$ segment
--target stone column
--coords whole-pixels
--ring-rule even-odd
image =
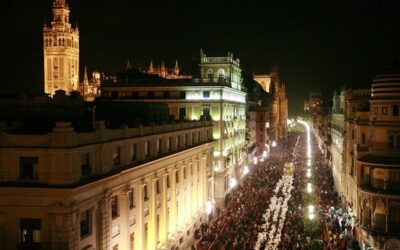
[[[157,241],[157,226],[156,219],[157,215],[156,200],[157,200],[156,193],[156,184],[157,178],[155,177],[150,177],[147,181],[149,196],[149,203],[148,235],[148,241],[146,245],[148,250],[151,250],[156,249]]]
[[[178,207],[178,216],[179,214],[178,221],[178,230],[180,231],[184,223],[185,216],[184,205],[185,207],[184,200],[185,193],[184,188],[184,165],[180,165],[179,167],[178,165],[178,171],[179,185],[178,190],[179,188]]]
[[[168,217],[167,219],[168,214],[167,209],[167,182],[168,174],[166,173],[162,173],[160,177],[160,184],[161,192],[160,196],[161,200],[161,207],[159,231],[159,238],[161,245],[161,246],[165,246],[167,241],[167,236],[168,230],[167,223]]]
[[[145,243],[145,238],[144,231],[145,233],[144,220],[144,190],[143,190],[145,183],[142,182],[135,184],[134,189],[135,211],[136,226],[134,248],[137,249],[144,249]]]
[[[198,176],[197,170],[198,166],[198,160],[196,160],[191,164],[193,164],[193,168],[192,179],[193,185],[191,189],[191,194],[192,200],[191,198],[192,210],[192,216],[194,216],[197,214],[198,210],[198,190],[197,185],[198,187],[198,180],[197,182]]]
[[[169,170],[170,184],[170,202],[169,213],[168,230],[171,235],[175,235],[175,233],[177,226],[176,214],[177,210],[176,205],[176,189],[177,191],[176,182],[176,172],[179,171],[175,168]]]
[[[192,213],[191,195],[192,189],[191,183],[192,179],[192,175],[191,171],[192,167],[192,163],[188,163],[190,164],[186,164],[186,174],[187,172],[185,183],[186,188],[185,195],[185,223],[191,222],[190,221]]]

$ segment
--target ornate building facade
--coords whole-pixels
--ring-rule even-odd
[[[106,128],[103,121],[97,121],[93,132],[76,132],[69,122],[57,122],[53,130],[46,134],[22,134],[1,132],[0,165],[0,246],[4,249],[114,249],[188,249],[193,239],[193,232],[206,218],[205,208],[209,191],[207,183],[211,181],[213,149],[213,141],[211,137],[212,123],[204,120],[187,122],[117,129],[113,130]]]
[[[52,21],[50,26],[45,25],[43,28],[43,39],[44,61],[44,89],[45,93],[54,94],[56,90],[63,90],[69,93],[79,88],[79,29],[76,27],[72,27],[69,18],[69,7],[66,0],[54,0],[52,11]]]
[[[388,72],[376,76],[372,83],[369,101],[364,102],[362,96],[366,94],[361,91],[353,93],[349,92],[348,100],[346,104],[346,146],[349,154],[346,160],[346,173],[347,177],[346,190],[346,201],[353,205],[353,211],[359,222],[359,237],[364,249],[396,249],[400,247],[400,190],[399,186],[400,178],[400,155],[399,151],[400,139],[400,116],[399,112],[400,102],[400,71]]]
[[[192,78],[170,79],[133,71],[121,72],[116,82],[103,82],[101,88],[102,98],[130,102],[138,102],[142,101],[154,103],[168,103],[171,117],[176,120],[195,120],[208,119],[212,120],[213,128],[212,136],[216,141],[214,148],[214,156],[213,171],[215,180],[209,184],[212,189],[209,198],[213,200],[222,201],[225,196],[233,188],[229,185],[241,176],[241,168],[244,164],[246,156],[245,148],[246,118],[246,94],[242,86],[241,72],[239,59],[235,59],[231,53],[224,57],[208,57],[201,51],[196,70]]]

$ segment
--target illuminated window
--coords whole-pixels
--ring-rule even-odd
[[[118,217],[119,215],[118,198],[117,196],[113,196],[111,199],[111,211],[112,219],[114,219]]]
[[[92,213],[90,209],[88,209],[80,214],[80,237],[83,238],[87,236],[92,234]]]
[[[20,221],[20,227],[21,243],[24,244],[37,244],[41,243],[41,220],[39,219],[21,218]]]
[[[37,175],[38,157],[20,157],[20,178],[23,179],[36,179],[38,178]]]

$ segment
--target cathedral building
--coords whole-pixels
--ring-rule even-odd
[[[184,78],[189,79],[192,77],[189,75],[182,75],[180,71],[181,71],[181,69],[179,65],[177,59],[174,66],[172,67],[166,67],[166,66],[163,60],[161,64],[162,65],[158,66],[153,65],[153,61],[151,61],[149,66],[148,69],[144,71],[145,73],[158,76],[159,77],[170,79],[182,79]]]
[[[54,0],[52,12],[53,12],[52,21],[50,26],[45,25],[43,28],[43,39],[44,61],[44,81],[45,85],[44,92],[53,95],[58,90],[63,90],[69,93],[78,90],[79,86],[79,31],[78,27],[72,27],[69,18],[69,6],[66,0]]]
[[[270,92],[271,96],[269,106],[270,124],[269,133],[269,137],[270,141],[276,141],[286,137],[287,135],[287,130],[288,108],[288,103],[286,95],[286,89],[285,84],[280,82],[279,76],[279,72],[277,67],[273,67],[271,74],[271,79]]]

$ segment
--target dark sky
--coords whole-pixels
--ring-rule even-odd
[[[80,51],[81,73],[85,64],[89,70],[97,69],[107,72],[114,72],[125,67],[128,57],[135,67],[143,66],[147,67],[151,58],[157,65],[162,60],[171,65],[177,58],[185,71],[190,71],[192,57],[197,56],[201,47],[208,56],[226,55],[229,50],[240,58],[243,67],[247,65],[258,73],[269,72],[272,65],[278,64],[281,71],[281,77],[287,84],[290,110],[300,109],[309,91],[321,91],[329,96],[333,90],[343,85],[354,88],[369,87],[373,76],[380,71],[388,69],[394,54],[400,51],[400,0],[338,1],[293,1],[285,0],[269,1],[221,0],[186,1],[168,0],[164,1],[122,0],[108,1],[80,0],[70,0],[71,19],[73,23],[78,23],[80,30]],[[42,28],[44,21],[50,22],[52,0],[13,0],[8,3],[2,11],[1,40],[2,53],[1,60],[1,93],[29,90],[33,92],[43,91],[43,69]]]

